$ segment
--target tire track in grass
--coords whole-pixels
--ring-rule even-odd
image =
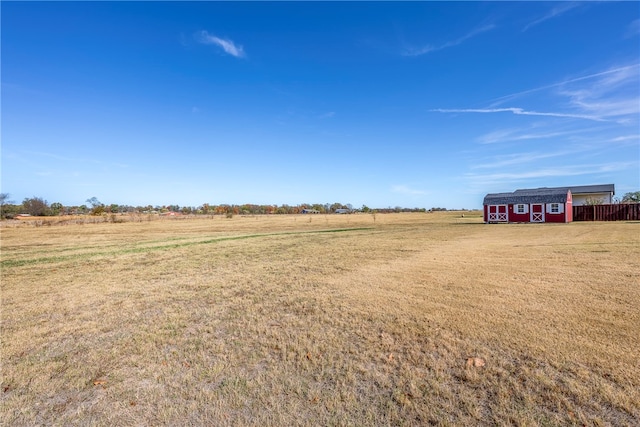
[[[191,246],[213,244],[224,241],[239,240],[277,236],[334,233],[373,230],[373,227],[361,227],[357,228],[348,228],[308,231],[255,234],[221,237],[197,241],[175,243],[155,246],[135,247],[131,247],[113,251],[108,251],[92,252],[80,254],[37,258],[33,259],[16,259],[0,261],[0,266],[4,268],[17,267],[28,265],[61,262],[77,259],[86,259],[98,256],[131,254],[174,249]]]

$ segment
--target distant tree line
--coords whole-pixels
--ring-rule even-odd
[[[416,212],[427,212],[426,208],[411,208],[393,207],[372,209],[365,205],[360,208],[354,208],[351,204],[335,203],[330,204],[306,203],[295,205],[284,204],[280,205],[237,204],[213,204],[205,203],[199,206],[183,206],[172,204],[159,206],[155,205],[137,206],[113,204],[104,204],[95,197],[88,198],[84,204],[66,206],[59,202],[49,203],[40,197],[25,198],[19,205],[9,199],[9,194],[3,192],[0,196],[0,214],[2,218],[12,218],[20,214],[26,214],[34,216],[89,215],[120,214],[126,213],[151,214],[159,214],[173,212],[188,215],[251,215],[274,214],[300,214],[304,210],[314,210],[318,212],[327,214],[342,210],[352,213],[362,212],[367,213]],[[443,208],[433,208],[430,210],[447,210]]]
[[[199,206],[181,206],[173,204],[160,206],[156,205],[137,206],[113,204],[104,204],[95,197],[88,198],[84,204],[67,206],[59,202],[49,203],[40,197],[25,198],[20,205],[9,199],[10,195],[6,193],[0,193],[0,218],[5,219],[21,214],[36,216],[83,215],[95,215],[133,213],[142,214],[159,214],[173,212],[188,215],[251,215],[274,214],[300,214],[304,210],[313,210],[324,214],[334,213],[338,210],[346,210],[351,213],[389,213],[412,212],[427,212],[426,208],[405,208],[401,207],[373,208],[364,205],[360,208],[355,208],[350,204],[334,203],[330,204],[306,203],[295,205],[284,204],[280,205],[237,204],[213,204],[205,203]],[[640,191],[626,193],[620,198],[615,201],[619,203],[640,203]],[[446,208],[432,207],[428,212],[446,211]]]

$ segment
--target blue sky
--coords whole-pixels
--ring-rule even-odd
[[[94,196],[104,203],[151,205],[350,203],[354,206],[480,208],[484,194],[533,187],[615,183],[617,196],[640,189],[640,6],[639,2],[408,2],[404,3],[334,2],[266,3],[174,2],[1,2],[2,159],[1,190],[17,203],[32,195],[75,206]]]

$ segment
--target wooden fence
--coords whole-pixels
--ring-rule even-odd
[[[609,221],[640,220],[640,203],[638,204],[609,204],[586,206],[573,206],[573,221]]]

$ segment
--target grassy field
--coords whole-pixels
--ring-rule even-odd
[[[41,226],[25,225],[1,228],[1,424],[9,426],[56,425],[355,425],[640,425],[640,222],[484,225],[478,213],[422,213],[418,214],[278,216],[159,220],[135,222]]]

